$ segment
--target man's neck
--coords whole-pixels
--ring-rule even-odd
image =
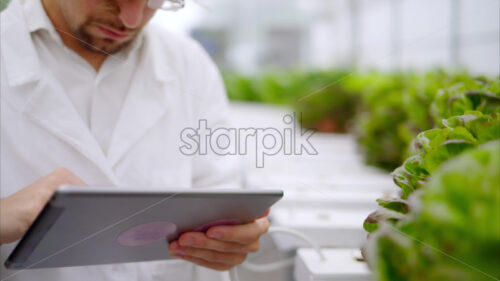
[[[107,55],[103,53],[90,51],[82,45],[86,43],[83,43],[78,38],[74,36],[71,30],[65,20],[61,10],[57,1],[53,0],[41,0],[46,13],[51,21],[54,27],[60,36],[64,44],[88,62],[98,72],[104,61],[107,57]]]

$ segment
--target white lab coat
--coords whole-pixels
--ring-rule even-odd
[[[211,127],[228,126],[228,105],[222,81],[216,67],[198,45],[189,39],[177,36],[151,26],[144,28],[146,33],[139,70],[131,84],[132,90],[126,100],[111,140],[108,152],[104,154],[95,138],[75,110],[61,86],[40,63],[18,2],[14,0],[1,15],[1,164],[0,184],[1,197],[7,196],[28,185],[59,167],[68,168],[90,185],[132,186],[137,185],[161,188],[184,188],[218,186],[235,187],[239,184],[239,166],[235,158],[211,155],[197,156],[185,156],[180,153],[180,131],[187,127],[196,128],[199,119],[206,119]],[[73,280],[77,281],[120,280],[192,280],[192,265],[181,261],[156,262],[22,271],[12,276],[8,280],[33,280],[46,281]],[[16,272],[4,270],[3,263],[16,243],[1,246],[2,264],[2,279]],[[201,272],[198,280],[212,280],[209,273]]]

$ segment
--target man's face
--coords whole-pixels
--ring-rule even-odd
[[[59,6],[62,14],[68,26],[73,34],[85,48],[92,51],[112,54],[118,51],[130,43],[137,35],[154,14],[155,10],[148,8],[145,0],[59,0]]]

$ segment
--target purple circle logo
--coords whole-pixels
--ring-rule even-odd
[[[146,245],[157,241],[164,240],[169,240],[173,236],[174,236],[177,229],[176,225],[170,222],[151,222],[144,224],[138,225],[132,228],[125,231],[119,235],[117,239],[117,243],[123,246],[131,247],[140,246]]]

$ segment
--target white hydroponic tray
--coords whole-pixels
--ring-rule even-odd
[[[247,186],[250,188],[276,188],[278,187],[285,190],[292,189],[317,188],[337,190],[339,189],[348,190],[390,191],[394,191],[396,187],[392,179],[388,176],[382,176],[372,177],[361,175],[359,177],[347,176],[339,176],[335,177],[331,176],[316,177],[312,177],[308,175],[286,174],[277,174],[272,176],[268,175],[256,176],[249,175],[247,178]]]
[[[362,227],[364,220],[374,209],[367,209],[356,210],[344,209],[320,208],[315,209],[307,208],[273,208],[270,217],[273,225],[292,228],[301,232],[307,236],[320,246],[325,247],[360,248],[366,240],[367,234]],[[291,250],[310,246],[298,239],[281,233],[277,233],[272,236],[278,248],[283,251]]]
[[[327,260],[322,261],[314,249],[299,249],[296,256],[294,272],[295,281],[369,281],[373,280],[372,275],[366,263],[356,260],[356,258],[360,256],[360,251],[357,249],[321,249]]]
[[[306,208],[328,208],[363,209],[371,209],[375,210],[378,206],[376,200],[379,198],[392,198],[396,196],[397,192],[391,192],[352,190],[353,191],[343,190],[317,189],[285,189],[285,196],[274,207]]]

